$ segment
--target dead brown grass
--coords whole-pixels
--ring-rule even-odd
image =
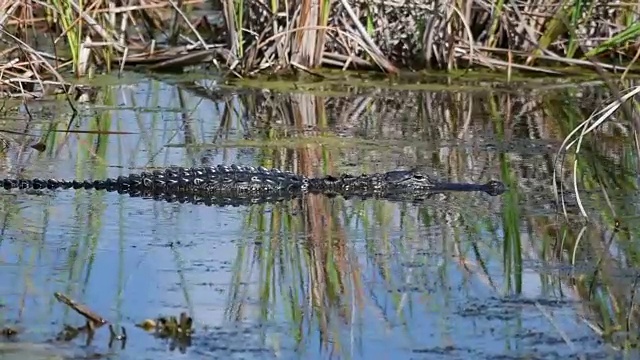
[[[412,0],[400,1],[354,0],[245,0],[223,0],[211,3],[200,0],[142,0],[126,2],[59,0],[1,0],[0,5],[1,40],[4,46],[0,53],[0,96],[37,98],[56,92],[69,93],[73,88],[66,78],[92,76],[97,71],[121,71],[126,68],[139,67],[154,71],[180,71],[191,66],[209,64],[234,76],[244,77],[262,73],[307,73],[319,76],[317,67],[338,67],[344,69],[379,69],[390,74],[398,74],[401,68],[414,70],[435,69],[455,70],[476,66],[509,73],[519,70],[544,74],[565,75],[583,71],[587,68],[627,74],[640,69],[635,63],[640,55],[640,4],[598,1],[586,3],[577,0],[566,6],[549,0],[535,1],[486,2],[481,0]]]
[[[389,1],[365,0],[337,0],[320,2],[315,13],[307,1],[293,1],[270,11],[268,2],[257,0],[246,1],[243,28],[256,35],[244,46],[264,55],[251,57],[257,61],[244,68],[267,68],[265,61],[277,66],[281,60],[295,57],[297,47],[317,45],[313,57],[307,56],[308,62],[295,61],[299,65],[314,67],[320,65],[347,68],[377,68],[394,74],[398,68],[451,70],[479,66],[500,71],[524,70],[547,74],[566,74],[597,66],[612,71],[638,71],[638,67],[634,65],[640,53],[640,5],[632,3],[615,3],[598,1],[587,4],[577,0],[568,5],[549,0],[535,1],[486,2],[479,0],[409,0]],[[290,49],[288,56],[273,57],[275,47]],[[306,13],[321,21],[309,22]],[[226,0],[227,7],[231,9],[235,0]],[[273,20],[275,12],[279,14],[278,21]],[[304,38],[301,34],[315,33]],[[252,49],[254,43],[262,45]]]
[[[174,1],[170,0],[156,0],[122,3],[97,0],[84,2],[82,8],[78,2],[71,0],[28,1],[5,1],[0,2],[1,40],[4,46],[0,54],[0,96],[7,97],[39,98],[54,93],[70,93],[76,88],[70,84],[71,75],[78,77],[90,76],[97,71],[121,71],[126,67],[142,66],[155,70],[171,69],[200,64],[217,56],[225,56],[224,46],[212,46],[200,33],[201,29],[211,31],[212,27],[206,20],[190,18],[185,14],[202,4],[201,0]]]

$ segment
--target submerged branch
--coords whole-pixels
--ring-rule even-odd
[[[85,305],[78,303],[69,297],[61,293],[57,292],[53,294],[57,300],[71,308],[84,317],[90,322],[99,327],[104,325],[108,323],[104,318],[90,309]]]

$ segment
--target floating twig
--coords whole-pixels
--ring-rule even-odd
[[[59,292],[54,293],[54,295],[57,300],[61,302],[70,307],[78,313],[86,318],[87,321],[91,322],[95,326],[96,324],[98,328],[108,323],[109,322],[86,306],[87,305],[80,304],[73,300],[69,297]]]

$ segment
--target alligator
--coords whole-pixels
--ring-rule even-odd
[[[324,194],[329,196],[356,197],[367,198],[372,197],[393,200],[403,200],[420,199],[431,194],[448,191],[481,191],[493,196],[499,195],[507,191],[505,186],[501,181],[492,180],[484,184],[440,182],[416,170],[398,170],[380,173],[357,175],[344,174],[339,176],[309,177],[274,168],[233,165],[219,165],[210,167],[172,167],[100,180],[14,179],[1,179],[0,184],[6,189],[91,189],[122,192],[135,197],[150,197],[159,200],[203,203],[211,205],[244,205],[259,202],[271,202],[293,198],[308,193]]]

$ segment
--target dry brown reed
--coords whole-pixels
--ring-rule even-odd
[[[505,1],[488,2],[477,0],[451,1],[419,0],[379,1],[374,0],[278,1],[248,0],[239,10],[238,1],[226,0],[223,3],[231,51],[240,59],[243,71],[250,73],[265,69],[297,68],[304,69],[320,66],[334,66],[342,68],[378,68],[390,73],[397,73],[399,67],[419,70],[432,68],[452,70],[472,66],[480,66],[495,70],[522,70],[550,74],[566,74],[597,65],[608,70],[621,72],[639,70],[633,66],[640,53],[638,38],[640,31],[640,4],[598,1],[588,3],[577,0],[569,4],[550,1]]]
[[[156,70],[180,68],[201,63],[217,55],[225,56],[222,47],[209,45],[199,31],[213,28],[205,19],[195,20],[187,16],[186,12],[201,4],[201,0],[188,0],[175,2],[171,0],[152,0],[133,3],[107,2],[96,0],[84,2],[69,0],[26,1],[0,1],[0,39],[4,46],[0,54],[0,96],[13,97],[40,98],[53,93],[73,93],[77,88],[70,83],[71,74],[81,78],[99,71],[123,70],[127,66],[142,66]]]
[[[639,70],[634,64],[640,55],[640,4],[634,3],[577,0],[568,5],[545,0],[531,0],[486,2],[481,0],[446,1],[426,0],[385,1],[369,0],[223,0],[206,4],[201,0],[143,0],[132,2],[120,2],[61,0],[0,0],[0,38],[5,46],[0,53],[0,95],[4,96],[37,98],[56,92],[70,93],[69,73],[78,77],[89,76],[98,71],[122,70],[126,67],[139,67],[155,71],[181,71],[193,65],[211,64],[235,76],[250,76],[266,71],[273,73],[307,73],[318,75],[313,69],[320,67],[337,67],[345,69],[380,69],[387,73],[398,74],[401,68],[414,70],[435,69],[453,70],[476,66],[503,71],[525,70],[546,74],[567,74],[598,66],[600,70],[631,72]]]

